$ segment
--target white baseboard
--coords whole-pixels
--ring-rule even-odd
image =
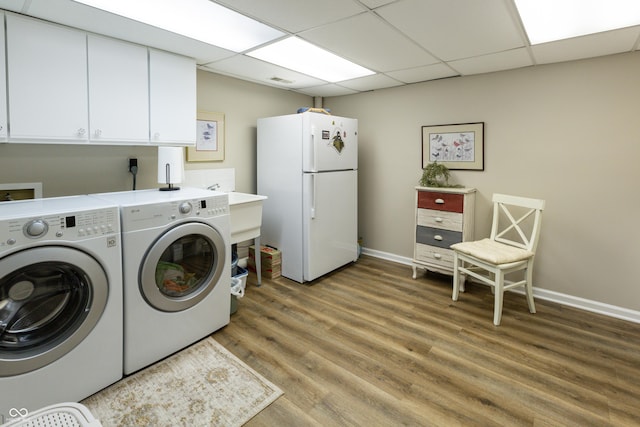
[[[636,323],[640,323],[640,312],[596,301],[594,301],[549,290],[534,287],[534,296],[537,298],[580,309]],[[362,254],[410,266],[412,265],[412,259],[394,254],[370,249],[366,248],[362,248]],[[523,292],[518,289],[513,292]]]
[[[412,260],[409,258],[389,253],[370,249],[362,247],[362,254],[371,256],[373,257],[390,261],[405,265],[412,266]]]

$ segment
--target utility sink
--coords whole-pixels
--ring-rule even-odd
[[[256,238],[260,236],[260,230],[262,219],[262,208],[263,200],[267,199],[266,196],[244,193],[228,192],[230,212],[231,238],[231,244],[232,244]]]

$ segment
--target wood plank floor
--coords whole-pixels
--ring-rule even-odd
[[[493,297],[488,287],[469,284],[457,303],[451,300],[451,278],[430,273],[412,280],[410,267],[363,255],[359,261],[305,286],[284,278],[263,281],[262,287],[255,287],[255,275],[249,274],[247,290],[228,326],[213,335],[216,340],[283,390],[285,394],[254,418],[246,426],[495,426],[640,426],[640,325],[536,299],[537,314],[529,314],[523,294],[506,293],[501,327],[492,325]]]

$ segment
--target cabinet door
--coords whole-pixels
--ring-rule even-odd
[[[89,140],[96,143],[128,143],[149,144],[148,72],[147,49],[141,46],[89,34],[88,41],[89,116]]]
[[[48,140],[73,142],[86,141],[88,132],[87,69],[86,38],[85,33],[60,26],[14,15],[6,15],[7,42],[8,101],[11,124],[10,139],[40,142],[44,139]]]
[[[7,137],[7,118],[6,85],[6,80],[5,55],[5,43],[4,20],[4,13],[0,13],[0,84],[0,108],[0,141],[6,141]]]
[[[193,59],[184,57],[153,49],[149,49],[150,107],[150,135],[152,144],[187,145],[195,145],[196,131],[196,65]]]

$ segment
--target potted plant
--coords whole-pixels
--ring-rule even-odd
[[[459,185],[453,185],[448,183],[450,176],[450,171],[446,165],[437,163],[437,161],[433,161],[435,162],[430,163],[423,169],[423,173],[421,178],[419,182],[421,186],[428,187],[459,187]]]

